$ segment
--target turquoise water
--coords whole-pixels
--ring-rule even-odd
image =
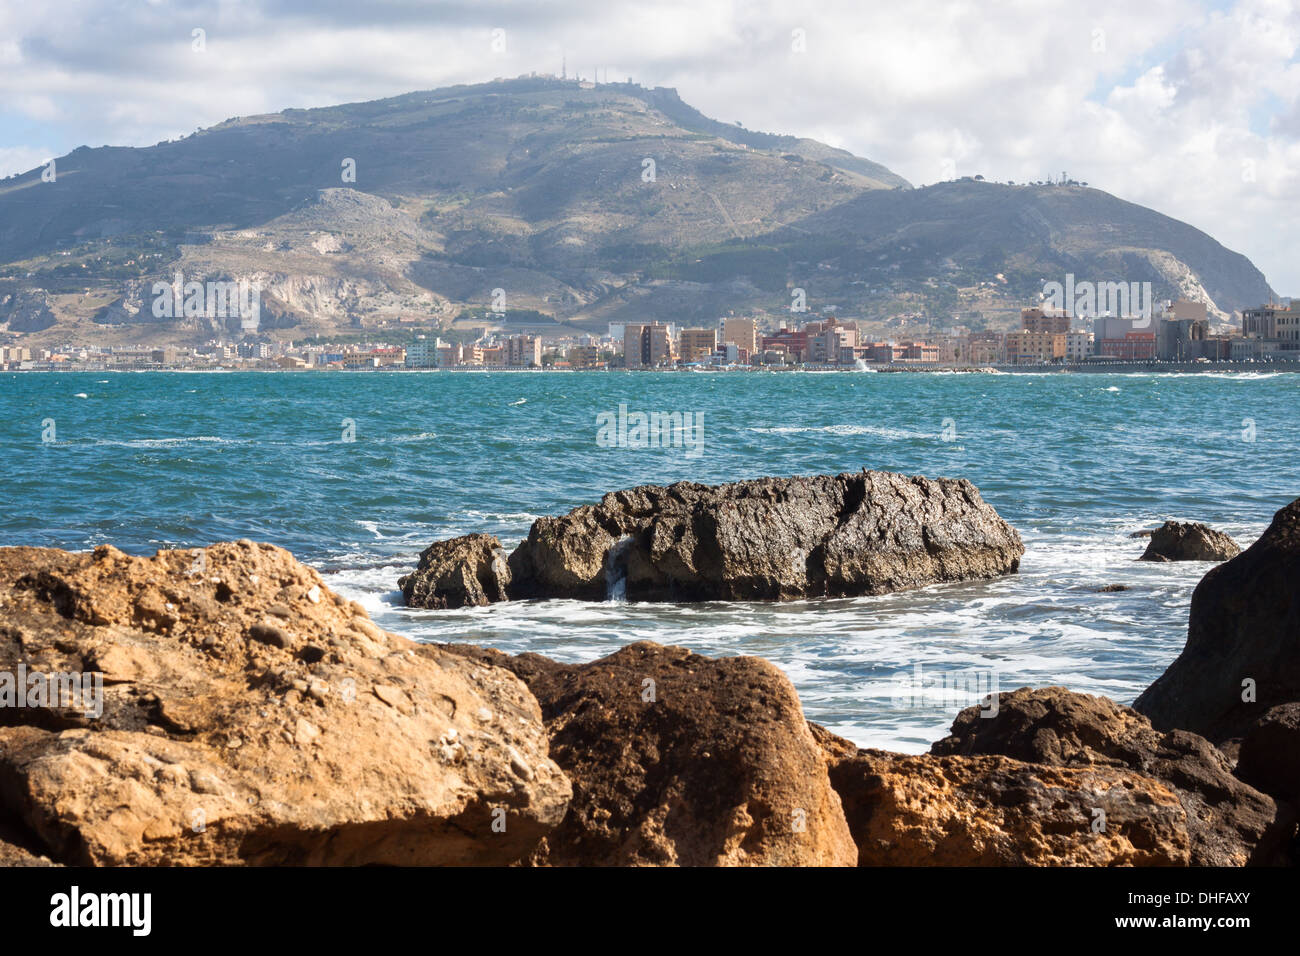
[[[333,587],[365,604],[382,626],[424,640],[461,640],[585,661],[643,637],[712,654],[753,654],[772,660],[794,679],[809,716],[863,744],[918,751],[942,733],[964,700],[942,690],[900,696],[895,674],[992,675],[1001,689],[1057,683],[1130,702],[1182,649],[1190,591],[1208,566],[1134,563],[1145,543],[1126,536],[1168,518],[1205,520],[1249,544],[1279,508],[1299,494],[1300,374],[1009,375],[824,373],[426,373],[19,373],[0,377],[0,543],[84,549],[106,541],[135,554],[243,537],[278,543],[326,573]],[[563,512],[619,487],[684,479],[713,482],[760,476],[857,470],[864,467],[970,479],[1024,538],[1027,550],[1019,576],[880,597],[785,604],[637,605],[531,601],[452,613],[402,609],[394,584],[431,540],[471,531],[492,531],[512,547],[536,516]],[[703,449],[602,447],[596,442],[598,413],[628,411],[702,413]],[[1096,587],[1129,584],[1129,591],[1101,594]]]

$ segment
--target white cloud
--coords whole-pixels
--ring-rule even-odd
[[[19,146],[21,147],[0,147],[0,178],[16,173],[25,172],[46,164],[55,154],[53,150],[46,148]]]
[[[394,0],[358,4],[345,0],[309,5],[283,0],[128,6],[87,0],[72,12],[41,3],[0,7],[0,54],[0,141],[11,144],[0,158],[42,151],[16,137],[69,149],[82,143],[144,145],[237,115],[358,100],[533,71],[555,72],[565,55],[571,75],[606,67],[610,77],[676,87],[687,102],[723,121],[818,138],[884,163],[918,184],[935,182],[951,159],[958,173],[1021,181],[1067,170],[1076,178],[1194,224],[1255,261],[1280,291],[1300,290],[1300,266],[1288,252],[1299,242],[1300,74],[1300,16],[1291,0],[1240,0],[1220,11],[1204,0],[1093,0],[1085,9],[1075,0],[1021,0],[993,5],[973,0],[914,0],[906,4],[862,4],[854,0],[682,0],[537,3],[533,0],[449,0],[421,6]],[[207,52],[191,52],[190,31],[197,25],[207,30]],[[492,52],[491,29],[505,29],[505,52]],[[803,31],[806,52],[792,50],[795,29]]]

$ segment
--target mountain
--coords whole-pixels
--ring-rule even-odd
[[[506,325],[593,328],[627,317],[710,323],[728,310],[783,313],[801,288],[811,308],[885,322],[900,314],[949,325],[954,312],[978,308],[1011,314],[1052,278],[1155,282],[1156,296],[1186,294],[1225,312],[1272,299],[1272,289],[1251,262],[1186,224],[1084,186],[1013,186],[967,180],[918,189],[877,163],[812,140],[755,132],[707,118],[666,88],[523,77],[332,107],[234,119],[148,148],[82,147],[55,161],[52,183],[38,169],[0,182],[0,330],[35,341],[195,341],[238,328],[238,319],[154,318],[152,286],[158,280],[247,280],[262,288],[263,331],[293,339],[376,325],[467,327],[495,323],[504,298]]]

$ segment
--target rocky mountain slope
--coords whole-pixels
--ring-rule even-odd
[[[805,289],[810,307],[866,318],[907,310],[949,318],[972,289],[990,286],[1012,307],[1068,271],[1097,280],[1151,280],[1158,295],[1185,294],[1231,311],[1273,295],[1257,268],[1192,227],[1087,187],[952,182],[918,190],[877,163],[811,140],[755,132],[704,117],[668,89],[523,77],[332,107],[234,119],[149,148],[82,147],[56,160],[52,183],[38,169],[0,181],[0,330],[36,341],[97,333],[150,342],[195,340],[239,327],[214,317],[154,319],[151,288],[158,279],[247,280],[263,288],[265,331],[294,338],[361,326],[479,324],[488,309],[531,310],[592,329],[626,317],[712,322],[725,309],[784,312],[794,288]]]

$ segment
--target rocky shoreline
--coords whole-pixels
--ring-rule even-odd
[[[0,706],[0,865],[691,865],[871,866],[1060,865],[1209,866],[1286,865],[1296,862],[1300,688],[1300,505],[1282,508],[1261,540],[1206,575],[1193,596],[1187,649],[1132,707],[1059,688],[1019,689],[957,714],[949,735],[918,756],[863,749],[806,720],[794,686],[774,665],[754,657],[706,658],[682,648],[639,641],[590,664],[570,664],[461,644],[421,645],[381,629],[283,549],[246,540],[134,558],[106,545],[86,554],[31,548],[0,548],[0,672],[33,675],[99,674],[103,687],[91,697],[27,693]],[[620,539],[598,519],[638,514],[622,492],[569,522]],[[911,483],[921,507],[956,495],[983,516],[964,482],[934,489]],[[832,509],[833,518],[869,514],[870,493],[853,509]],[[710,494],[704,485],[676,491],[679,503]],[[466,595],[482,583],[476,570],[460,576]],[[700,527],[690,509],[672,527]],[[899,581],[896,564],[890,573],[853,579]],[[897,475],[862,479],[892,489]],[[562,517],[554,540],[570,540]],[[829,541],[822,524],[805,533]]]

